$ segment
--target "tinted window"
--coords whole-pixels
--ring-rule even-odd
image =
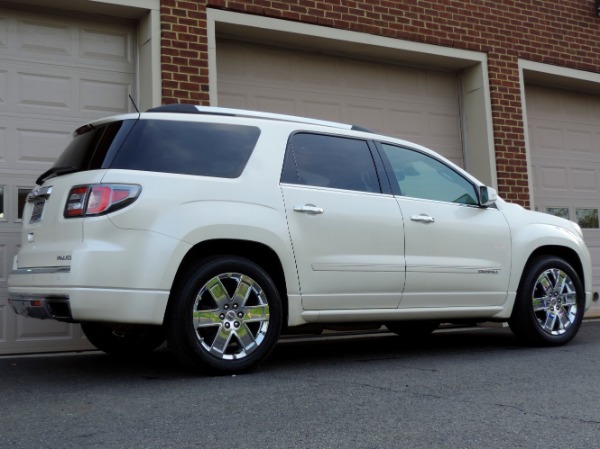
[[[109,150],[119,132],[123,129],[127,128],[127,122],[118,121],[95,127],[88,126],[81,128],[73,139],[55,163],[53,167],[71,167],[79,171],[95,169],[101,168]]]
[[[475,187],[466,179],[449,167],[436,159],[419,152],[387,144],[381,144],[389,161],[402,195],[410,197],[474,205],[478,204]]]
[[[111,163],[111,168],[115,168],[231,178],[238,177],[242,172],[254,148],[261,131],[257,127],[235,125],[157,120],[140,120],[133,129]]]
[[[341,137],[301,133],[292,136],[289,143],[282,176],[282,182],[332,188],[370,192],[379,192],[380,188],[376,170],[370,150],[366,141]]]

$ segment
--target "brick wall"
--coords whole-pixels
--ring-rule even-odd
[[[600,73],[600,19],[595,14],[594,0],[386,0],[287,0],[283,1],[269,0],[161,0],[162,40],[163,103],[186,102],[208,104],[208,79],[206,21],[206,8],[210,7],[320,25],[431,44],[483,52],[488,55],[496,159],[500,194],[509,200],[529,206],[528,179],[518,69],[518,58]]]

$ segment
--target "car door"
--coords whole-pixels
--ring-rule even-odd
[[[397,194],[396,198],[404,216],[406,269],[406,282],[401,307],[441,307],[498,306],[505,302],[510,274],[511,249],[510,230],[502,212],[493,207],[480,207],[476,186],[450,165],[424,152],[395,145],[382,143],[383,156]]]
[[[400,300],[405,278],[403,221],[398,205],[392,194],[382,194],[372,151],[365,140],[301,132],[290,136],[282,175],[281,186],[299,278],[303,308],[308,310],[331,309],[367,309],[396,308]]]

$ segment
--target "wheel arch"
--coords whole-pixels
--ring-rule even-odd
[[[520,267],[520,271],[517,271],[516,278],[516,282],[513,284],[512,295],[509,295],[509,301],[502,314],[502,317],[507,318],[511,316],[514,310],[516,299],[516,292],[523,280],[532,262],[540,257],[546,256],[550,257],[554,256],[559,257],[566,261],[576,272],[580,279],[585,291],[586,291],[586,286],[590,281],[589,276],[586,276],[586,272],[580,255],[573,249],[565,246],[552,244],[546,244],[536,248],[530,253],[528,257]],[[586,295],[586,308],[589,307],[589,299]]]
[[[532,261],[543,256],[556,256],[561,258],[568,262],[577,273],[583,286],[586,286],[586,277],[582,262],[577,252],[570,248],[558,245],[546,245],[536,249],[531,253],[524,266],[521,275],[522,280],[525,271]]]
[[[217,256],[237,256],[245,258],[261,266],[269,275],[275,284],[279,293],[283,309],[283,324],[285,328],[289,311],[287,288],[284,268],[281,259],[273,249],[263,243],[236,239],[214,239],[201,242],[192,247],[183,258],[177,270],[171,289],[165,317],[166,323],[173,301],[173,292],[177,290],[177,286],[185,276],[187,272],[201,260]]]

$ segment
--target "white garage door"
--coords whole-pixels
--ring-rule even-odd
[[[0,353],[9,353],[88,348],[79,327],[62,323],[21,318],[16,316],[7,304],[6,282],[19,242],[20,208],[25,195],[34,185],[38,175],[50,167],[70,139],[72,130],[91,119],[128,111],[128,94],[134,94],[135,29],[132,23],[109,21],[94,17],[85,18],[38,13],[0,8]]]
[[[377,132],[410,140],[438,151],[458,164],[464,166],[462,146],[457,77],[453,74],[411,68],[328,55],[321,55],[273,47],[219,39],[217,46],[218,106],[250,109],[313,117],[364,126]]]
[[[578,222],[583,229],[585,239],[592,255],[594,291],[600,291],[600,231],[599,220],[600,198],[600,96],[529,85],[526,89],[526,103],[532,156],[534,195],[535,208],[540,211],[551,213]],[[594,312],[600,311],[600,306],[596,306]]]

